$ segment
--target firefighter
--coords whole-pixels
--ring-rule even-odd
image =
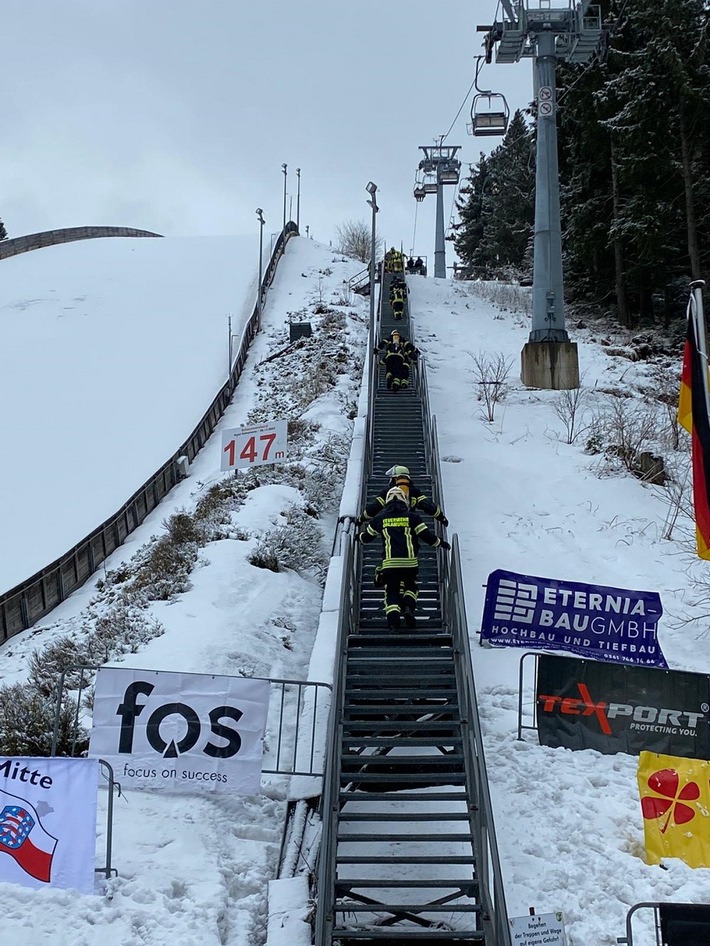
[[[423,541],[431,546],[450,550],[450,545],[430,530],[417,513],[411,510],[403,490],[395,486],[387,492],[385,505],[380,514],[368,522],[366,527],[358,536],[359,541],[366,544],[373,541],[379,536],[383,544],[383,559],[377,571],[377,583],[384,587],[384,608],[388,627],[393,630],[400,627],[402,617],[407,627],[416,627],[415,611],[418,591],[417,587],[419,542]]]
[[[406,346],[410,344],[403,341],[399,330],[393,329],[390,338],[381,342],[374,352],[383,355],[382,361],[386,370],[386,386],[388,390],[396,391],[403,387],[407,387],[409,382],[409,366],[413,355]]]
[[[393,318],[396,320],[401,320],[403,316],[404,306],[404,290],[398,285],[391,289],[390,298],[393,314]]]
[[[440,522],[445,528],[450,523],[442,508],[435,503],[412,482],[408,467],[401,465],[395,465],[388,470],[386,474],[390,478],[386,487],[373,499],[366,506],[363,512],[355,521],[358,526],[378,515],[385,506],[388,491],[395,486],[401,489],[407,498],[410,509],[418,513],[425,513]]]

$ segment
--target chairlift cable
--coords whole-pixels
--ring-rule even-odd
[[[468,100],[469,97],[475,85],[476,80],[474,77],[474,80],[469,88],[463,101],[451,125],[445,135],[441,136],[441,145],[443,143],[451,132]]]

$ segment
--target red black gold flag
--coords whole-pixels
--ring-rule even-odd
[[[706,392],[707,365],[701,351],[698,339],[698,325],[696,316],[691,305],[688,317],[678,410],[678,422],[691,434],[692,442],[693,495],[696,526],[697,555],[703,559],[710,559],[710,423]]]

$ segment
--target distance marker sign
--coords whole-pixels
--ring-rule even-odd
[[[287,419],[268,422],[263,424],[243,427],[223,431],[222,438],[221,471],[241,469],[275,463],[286,458],[287,451]]]

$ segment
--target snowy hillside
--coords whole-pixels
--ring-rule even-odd
[[[480,648],[477,637],[488,574],[498,568],[546,577],[660,592],[664,609],[658,638],[670,668],[709,672],[710,658],[700,580],[706,568],[691,555],[692,524],[683,511],[668,539],[669,490],[645,485],[602,453],[585,453],[591,425],[599,431],[599,414],[623,403],[653,412],[655,437],[649,446],[666,457],[670,469],[687,467],[687,449],[672,450],[666,408],[651,395],[678,383],[679,354],[633,362],[628,356],[630,337],[598,327],[568,327],[578,345],[583,384],[579,420],[586,432],[570,443],[555,392],[527,390],[518,381],[519,355],[528,333],[525,290],[413,278],[409,298],[419,346],[425,354],[433,412],[437,418],[446,512],[461,544],[474,665],[510,916],[562,910],[569,946],[611,946],[623,932],[626,912],[633,903],[651,900],[708,901],[710,872],[670,860],[662,868],[645,865],[635,757],[540,747],[532,733],[517,740],[518,669],[521,650]],[[145,632],[145,642],[121,659],[127,666],[261,676],[305,676],[321,605],[323,567],[330,549],[367,345],[368,302],[343,288],[362,265],[304,239],[291,240],[266,306],[265,321],[233,403],[219,428],[193,465],[190,475],[92,581],[38,627],[2,647],[2,684],[26,679],[29,654],[67,634],[81,641],[112,607],[105,591],[124,592],[128,583],[111,584],[111,576],[136,553],[145,562],[151,536],[165,536],[171,515],[203,509],[205,496],[222,495],[221,513],[199,520],[201,543],[169,598],[130,602],[130,616]],[[94,896],[0,885],[5,935],[15,946],[250,946],[264,942],[267,916],[266,885],[276,867],[288,786],[285,779],[265,778],[259,797],[177,796],[131,792],[116,802],[114,860],[119,875]],[[277,413],[299,421],[294,431],[295,460],[305,467],[301,481],[283,471],[242,495],[232,491],[235,478],[220,472],[220,430]],[[275,572],[250,564],[255,552],[274,528],[299,533],[306,517],[317,525],[312,557]],[[507,393],[489,422],[484,416],[475,362],[499,356],[510,364]],[[164,401],[158,415],[134,411],[130,424],[144,444],[157,428],[180,426],[178,412]],[[122,377],[117,393],[129,397],[123,353],[103,337],[105,375]],[[140,380],[163,390],[170,361],[159,339],[154,341],[155,360]],[[313,321],[313,346],[286,352],[291,319]],[[205,358],[203,384],[221,384],[218,318],[215,314],[212,356]],[[43,492],[36,484],[17,476],[12,503]],[[107,492],[132,488],[104,467]],[[220,273],[222,290],[235,282],[231,264]],[[195,346],[200,326],[185,327],[188,344]],[[2,570],[14,567],[6,548]],[[105,841],[100,817],[99,853]],[[120,412],[120,399],[105,410]]]

